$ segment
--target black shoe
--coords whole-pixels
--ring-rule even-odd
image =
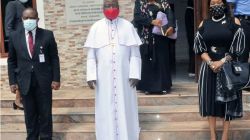
[[[24,110],[24,108],[19,106],[14,102],[13,103],[13,109],[16,110]]]

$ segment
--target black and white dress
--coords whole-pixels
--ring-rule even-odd
[[[217,61],[225,57],[226,52],[231,55],[235,58],[242,54],[244,50],[245,46],[245,38],[244,33],[242,29],[239,25],[235,24],[234,19],[224,17],[220,20],[214,20],[210,19],[204,20],[202,27],[199,28],[194,41],[194,50],[197,55],[200,55],[204,53],[208,53],[212,61]],[[218,82],[216,80],[217,74],[213,72],[207,64],[204,61],[201,66],[200,72],[199,83],[199,107],[201,116],[205,117],[209,116],[226,118],[224,120],[230,120],[242,117],[243,110],[242,105],[242,91],[237,92],[238,99],[228,102],[222,102],[216,101],[216,91],[217,93],[216,87]]]

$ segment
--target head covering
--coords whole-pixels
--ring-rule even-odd
[[[119,7],[119,3],[118,0],[104,0],[104,6],[105,8],[113,6],[111,7]]]
[[[110,2],[114,3],[114,2],[118,3],[118,0],[104,0],[104,2]]]

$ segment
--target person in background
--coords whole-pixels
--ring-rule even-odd
[[[138,114],[138,107],[136,90],[136,86],[141,77],[141,59],[139,47],[141,45],[141,41],[133,25],[128,21],[122,18],[118,17],[119,13],[119,5],[118,0],[104,0],[103,11],[105,18],[102,19],[93,24],[91,28],[86,41],[84,47],[88,49],[87,62],[87,83],[92,90],[96,87],[95,121],[96,135],[96,140],[139,140],[139,134],[140,132]]]
[[[168,38],[169,40],[169,44],[166,46],[169,46],[169,55],[168,53],[169,59],[168,57],[169,61],[169,65],[172,67],[170,67],[172,75],[173,76],[177,75],[176,74],[176,40],[178,39],[174,39]],[[170,7],[173,12],[174,14],[175,12],[175,6],[174,1],[176,0],[169,0],[166,2],[168,2]],[[177,24],[176,27],[177,29]]]
[[[250,43],[250,7],[250,0],[227,0],[228,4],[229,2],[230,13],[232,17],[236,17],[240,19],[241,25],[244,31],[246,39],[246,46],[245,50],[243,54],[239,59],[243,62],[249,62],[248,59],[249,59]]]
[[[29,0],[14,0],[16,1],[12,1],[8,2],[7,7],[6,5],[5,25],[5,37],[8,39],[11,33],[12,32],[18,30],[20,28],[22,28],[22,15],[23,11],[25,8],[25,3],[29,2],[27,1]],[[16,98],[14,102],[13,103],[13,109],[23,110],[23,105],[21,99],[20,91],[18,90],[16,90]]]
[[[150,93],[159,92],[165,94],[169,93],[171,89],[172,84],[171,73],[171,69],[169,57],[169,44],[170,40],[165,36],[157,35],[152,33],[153,27],[155,26],[162,27],[162,21],[156,18],[159,11],[160,11],[166,14],[169,21],[167,25],[163,26],[166,30],[165,34],[168,36],[174,34],[176,25],[174,13],[169,4],[166,0],[157,1],[153,0],[135,0],[134,17],[134,22],[143,43],[140,48],[141,53],[142,57],[142,73],[141,80],[138,85],[137,89],[146,93],[146,94]]]
[[[29,1],[27,0],[14,0],[16,1],[12,1],[8,2],[8,3],[5,10],[6,10],[5,13],[6,13],[5,18],[5,33],[6,37],[9,37],[10,33],[17,30],[17,29],[22,28],[22,14],[25,8],[26,8],[25,4]]]
[[[240,19],[241,25],[244,30],[246,39],[246,48],[244,54],[239,59],[240,61],[245,62],[249,62],[249,58],[250,44],[250,7],[249,9],[250,4],[250,0],[227,0],[227,1],[229,4],[230,11],[231,17],[236,17]],[[250,91],[250,88],[247,88],[243,90]]]
[[[185,14],[185,20],[186,32],[188,41],[189,51],[188,49],[189,55],[189,62],[188,69],[189,77],[194,77],[195,75],[195,55],[193,50],[194,40],[194,7],[193,0],[188,0],[187,6]]]
[[[245,46],[245,36],[242,28],[241,28],[239,19],[235,18],[231,18],[227,13],[228,12],[226,0],[210,0],[210,7],[209,9],[211,18],[206,19],[202,21],[196,34],[194,42],[194,48],[195,54],[200,55],[203,61],[201,66],[199,80],[198,84],[199,100],[199,110],[201,117],[207,117],[210,129],[211,140],[217,140],[216,127],[216,120],[218,117],[223,118],[223,129],[222,140],[228,140],[228,136],[230,124],[230,121],[239,118],[243,117],[242,95],[242,91],[235,91],[234,94],[237,98],[230,100],[220,100],[217,98],[219,94],[227,95],[228,97],[229,93],[227,92],[220,93],[221,83],[217,77],[217,74],[225,63],[233,59],[237,59],[243,53]]]

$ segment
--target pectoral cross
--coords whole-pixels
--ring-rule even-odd
[[[112,42],[108,45],[113,48],[114,48],[116,44],[113,42]]]
[[[115,46],[116,45],[114,40],[112,40],[110,44],[110,45],[113,49]]]

